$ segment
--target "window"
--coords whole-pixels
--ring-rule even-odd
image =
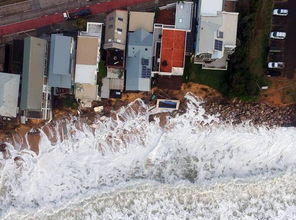
[[[117,29],[118,32],[122,32],[122,29],[121,28],[117,28]]]
[[[115,18],[111,17],[110,16],[109,21],[111,21]]]
[[[113,27],[112,23],[111,25],[108,25],[109,30],[110,29],[113,28]]]
[[[118,21],[123,21],[123,18],[119,17],[118,16]]]

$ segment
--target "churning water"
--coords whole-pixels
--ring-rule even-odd
[[[38,156],[27,150],[20,152],[10,146],[10,159],[1,159],[0,170],[0,218],[5,219],[148,219],[296,219],[296,128],[277,128],[255,127],[248,125],[225,125],[214,116],[205,115],[204,109],[200,106],[201,102],[189,94],[187,113],[168,120],[167,124],[162,129],[157,121],[148,123],[149,112],[146,105],[140,101],[133,102],[129,107],[121,109],[116,118],[102,118],[91,125],[84,125],[77,129],[74,120],[67,122],[67,138],[52,145],[43,133],[40,152]],[[15,156],[21,157],[22,161],[15,162]],[[138,110],[134,111],[136,105]]]

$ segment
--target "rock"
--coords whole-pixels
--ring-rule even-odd
[[[6,150],[6,144],[5,143],[1,143],[0,146],[0,152],[4,153]]]

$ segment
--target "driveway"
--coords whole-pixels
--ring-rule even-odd
[[[289,13],[287,17],[273,16],[273,20],[272,31],[282,31],[287,33],[287,36],[285,40],[275,40],[278,41],[283,41],[281,42],[277,42],[271,41],[270,49],[278,49],[284,54],[281,56],[282,60],[275,60],[278,61],[284,61],[286,66],[283,72],[283,76],[288,77],[286,78],[293,79],[296,75],[296,58],[295,54],[296,50],[296,30],[295,26],[296,20],[296,0],[290,0],[286,2],[275,2],[274,8],[284,8],[289,10]]]
[[[287,4],[289,10],[289,14],[287,17],[287,25],[288,23],[287,32],[287,38],[285,42],[285,49],[286,47],[285,54],[285,59],[286,65],[285,74],[289,79],[295,78],[296,74],[296,25],[295,27],[296,21],[296,1],[294,0],[289,0]]]

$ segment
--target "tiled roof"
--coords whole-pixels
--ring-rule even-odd
[[[181,69],[184,65],[185,42],[186,38],[186,33],[185,31],[175,30],[164,29],[162,37],[161,54],[160,71],[163,72],[172,72],[172,68],[175,67],[181,67]]]

